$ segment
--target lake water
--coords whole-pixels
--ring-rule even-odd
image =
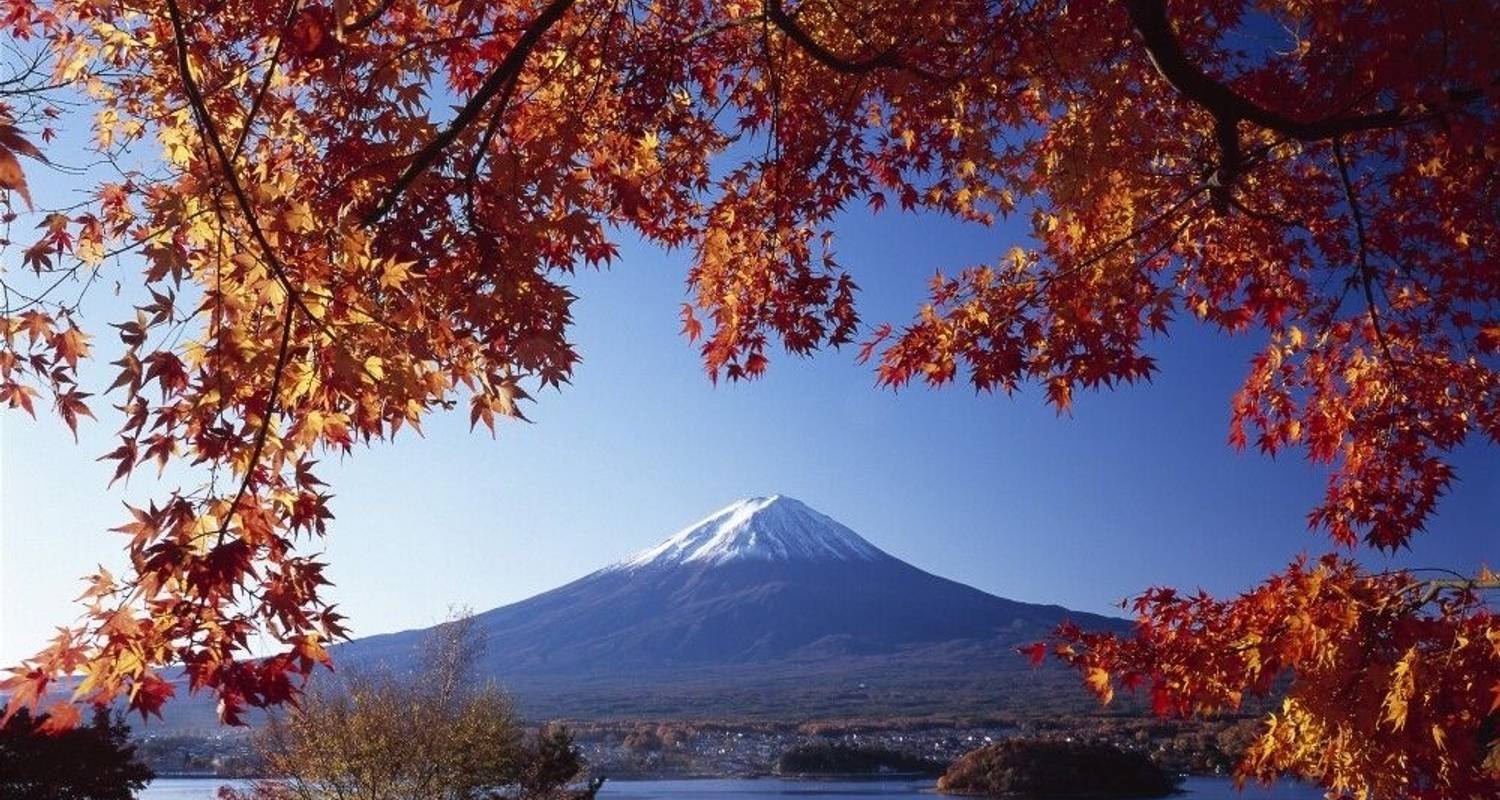
[[[713,780],[616,781],[608,782],[598,797],[619,800],[761,800],[778,797],[836,798],[840,800],[934,800],[931,781],[850,781],[836,782],[790,781],[771,779],[717,779]],[[1189,778],[1183,785],[1182,800],[1322,800],[1322,791],[1310,786],[1282,783],[1267,789],[1255,785],[1237,793],[1230,780],[1215,778]],[[155,782],[140,795],[138,800],[213,800],[220,785],[243,785],[238,782],[215,779],[163,779]]]

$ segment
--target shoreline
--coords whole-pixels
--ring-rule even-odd
[[[623,776],[602,775],[608,783],[686,781],[738,781],[779,780],[795,782],[847,782],[852,783],[890,781],[929,781],[935,783],[938,776],[919,773],[844,773],[823,775],[815,774],[786,775],[771,773],[737,774],[697,774],[691,775],[665,773]],[[209,773],[157,773],[152,780],[241,781],[276,780],[271,776],[228,776]]]

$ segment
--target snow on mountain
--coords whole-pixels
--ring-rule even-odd
[[[716,512],[656,545],[615,564],[608,569],[631,571],[647,568],[688,564],[721,565],[737,561],[853,562],[882,560],[890,557],[847,527],[793,498],[779,495],[740,500]]]

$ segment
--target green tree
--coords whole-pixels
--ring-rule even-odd
[[[549,725],[542,729],[523,749],[523,758],[517,780],[518,796],[525,798],[544,798],[557,795],[560,787],[564,787],[582,772],[583,764],[570,732],[561,725]],[[582,795],[591,798],[602,784],[602,778],[594,778]]]
[[[152,771],[139,760],[122,716],[101,707],[95,709],[91,724],[58,731],[47,713],[32,717],[26,710],[19,711],[0,727],[0,800],[129,800],[154,777]]]

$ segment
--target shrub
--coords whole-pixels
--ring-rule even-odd
[[[1163,797],[1176,791],[1176,781],[1142,754],[1125,751],[1110,745],[1038,740],[1008,740],[971,751],[955,762],[937,783],[940,792],[998,797],[1057,798],[1138,798]]]
[[[465,617],[440,626],[427,646],[423,668],[409,674],[371,668],[345,670],[337,681],[325,681],[307,693],[300,707],[271,721],[256,738],[273,778],[258,783],[249,793],[225,793],[236,800],[332,800],[348,797],[368,797],[383,800],[492,800],[496,798],[551,799],[593,795],[599,786],[573,793],[567,788],[583,768],[570,734],[560,727],[548,727],[528,737],[514,713],[509,697],[490,682],[475,681],[470,670],[479,649],[471,618]]]

